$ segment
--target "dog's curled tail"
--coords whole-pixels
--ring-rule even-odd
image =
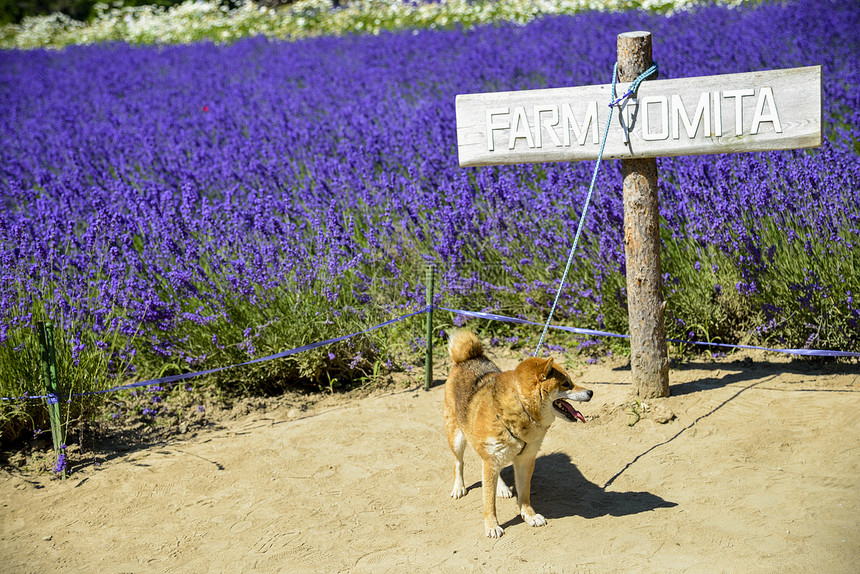
[[[471,359],[479,357],[483,355],[483,347],[481,341],[473,332],[466,330],[455,331],[450,337],[448,348],[449,354],[455,363],[461,363]]]

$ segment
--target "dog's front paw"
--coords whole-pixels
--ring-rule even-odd
[[[528,515],[522,513],[522,517],[526,523],[533,527],[537,527],[546,525],[547,523],[546,519],[540,514],[536,513]]]
[[[495,538],[499,538],[503,535],[504,531],[502,527],[497,524],[497,525],[490,527],[485,528],[487,538],[488,537]]]
[[[464,496],[468,492],[464,484],[455,484],[453,490],[452,488],[451,497],[455,499],[458,499]]]

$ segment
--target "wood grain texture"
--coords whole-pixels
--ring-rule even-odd
[[[641,84],[636,100],[629,101],[623,110],[615,112],[604,154],[605,158],[633,158],[746,152],[815,147],[822,145],[822,111],[821,66],[688,78],[647,81]],[[456,97],[456,112],[459,164],[470,166],[588,160],[596,159],[608,117],[611,86],[607,85],[462,95]],[[630,82],[624,82],[617,85],[617,94],[623,94]],[[629,128],[629,137],[625,143],[624,121]],[[567,109],[573,116],[566,124],[564,114]],[[594,109],[595,117],[587,116]]]

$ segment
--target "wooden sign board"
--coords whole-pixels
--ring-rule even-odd
[[[636,99],[628,99],[614,114],[603,158],[635,158],[760,151],[815,147],[822,145],[822,83],[820,66],[790,69],[676,79],[646,81],[639,86]],[[587,160],[597,159],[609,112],[611,85],[461,95],[456,97],[456,118],[460,167],[469,166]],[[630,83],[616,85],[618,95],[625,93]]]

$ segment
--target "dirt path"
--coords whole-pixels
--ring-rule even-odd
[[[860,561],[860,370],[857,365],[815,368],[771,357],[769,361],[692,363],[671,370],[673,397],[650,403],[635,426],[629,404],[629,370],[602,365],[582,369],[581,382],[595,391],[595,399],[580,409],[593,420],[576,426],[557,421],[547,436],[536,466],[531,502],[550,522],[545,528],[530,528],[519,519],[514,501],[500,500],[498,517],[507,531],[499,541],[483,537],[479,461],[472,451],[466,457],[467,497],[450,499],[454,463],[444,437],[440,412],[441,387],[375,396],[297,414],[285,408],[256,413],[190,439],[127,454],[97,469],[86,469],[64,483],[0,473],[0,571],[12,573],[125,572],[519,572],[855,572]]]

